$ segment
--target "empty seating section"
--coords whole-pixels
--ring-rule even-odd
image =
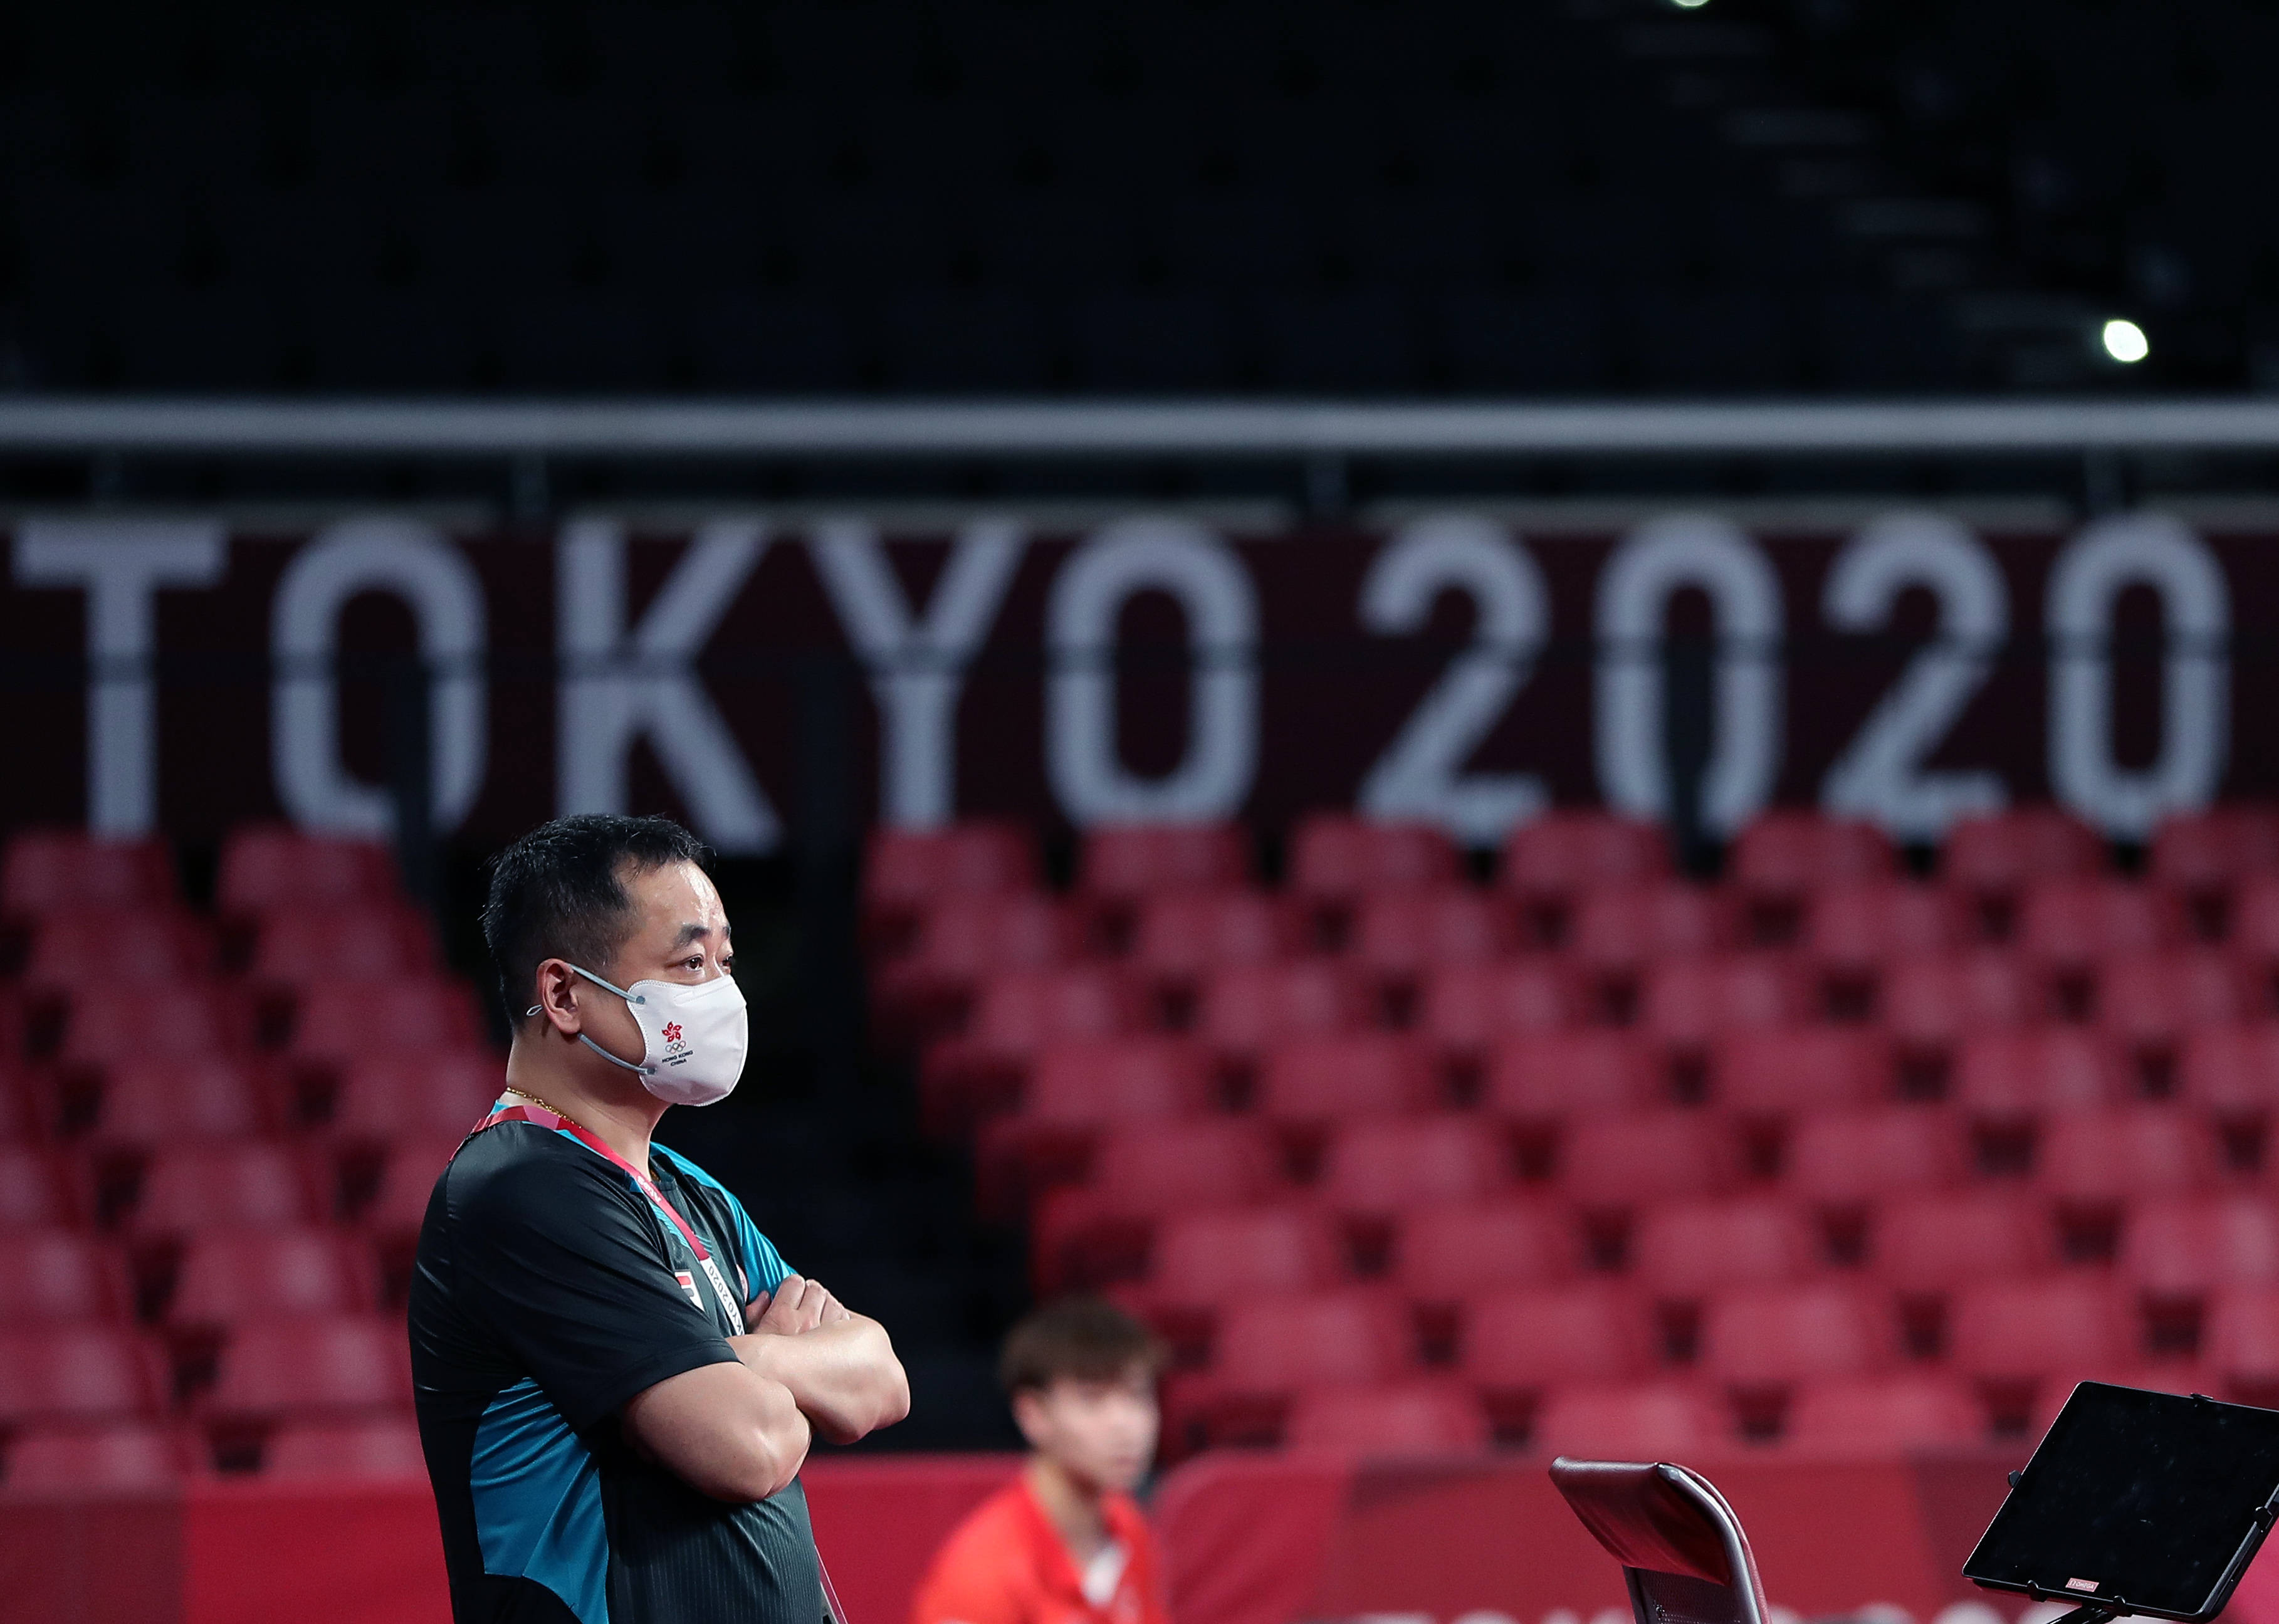
[[[2172,820],[2128,868],[2067,814],[2034,808],[1963,821],[1915,872],[1880,831],[1808,813],[1776,812],[1741,831],[1714,882],[1680,877],[1659,830],[1603,814],[1562,810],[1516,831],[1491,870],[1432,830],[1321,815],[1291,830],[1278,868],[1234,828],[1099,830],[1082,839],[1069,889],[1046,888],[1036,853],[994,826],[970,831],[993,855],[970,886],[911,854],[951,849],[960,833],[875,837],[871,908],[906,910],[899,933],[872,932],[882,1046],[910,1048],[936,1130],[978,1137],[984,1199],[1028,1221],[1039,1290],[1103,1289],[1155,1319],[1175,1348],[1168,1450],[1268,1440],[1387,1452],[1499,1444],[1676,1452],[1694,1441],[1776,1449],[1915,1448],[2021,1433],[2086,1375],[2279,1398],[2279,1153],[2266,1156],[2279,1089],[2279,813],[2234,808]],[[978,908],[1021,944],[1002,955],[943,945],[979,936]]]
[[[10,1489],[155,1487],[218,1471],[378,1478],[420,1475],[400,1314],[408,1251],[436,1173],[498,1092],[501,1068],[466,989],[441,971],[426,921],[399,892],[386,848],[267,827],[240,830],[223,846],[210,915],[184,901],[165,848],[43,831],[20,831],[6,843],[0,866],[0,1004],[24,1011],[0,1053],[0,1482]]]

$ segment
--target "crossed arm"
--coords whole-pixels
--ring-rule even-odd
[[[885,1329],[876,1321],[848,1311],[818,1283],[793,1275],[770,1297],[756,1299],[746,1314],[753,1332],[730,1341],[744,1365],[764,1378],[784,1385],[816,1430],[831,1443],[848,1444],[906,1417],[909,1407],[909,1384]]]
[[[707,1496],[732,1501],[760,1500],[779,1492],[796,1477],[816,1431],[832,1442],[848,1443],[908,1414],[908,1382],[882,1326],[845,1309],[818,1283],[794,1275],[746,1310],[751,1333],[729,1340],[739,1361],[705,1366],[665,1379],[634,1397],[622,1413],[626,1431],[636,1445]]]

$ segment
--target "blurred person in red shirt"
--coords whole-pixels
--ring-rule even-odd
[[[1003,1350],[1000,1375],[1032,1456],[1019,1478],[977,1508],[939,1550],[917,1597],[912,1624],[1168,1624],[1160,1556],[1132,1491],[1150,1469],[1161,1421],[1155,1388],[1163,1353],[1148,1328],[1118,1308],[1097,1299],[1072,1298],[1039,1309],[1013,1328]]]

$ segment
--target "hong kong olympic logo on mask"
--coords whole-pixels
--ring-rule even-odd
[[[687,1046],[683,1042],[682,1027],[679,1023],[668,1023],[663,1027],[661,1034],[666,1046],[665,1060],[676,1061],[686,1058],[685,1051]]]

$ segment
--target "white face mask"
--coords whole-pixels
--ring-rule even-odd
[[[640,1074],[644,1086],[652,1095],[673,1104],[705,1107],[726,1098],[738,1084],[749,1046],[747,1005],[732,975],[692,984],[644,979],[622,989],[573,964],[575,973],[625,1000],[644,1037],[646,1050],[641,1064],[623,1060],[581,1032],[580,1040],[612,1063]]]

